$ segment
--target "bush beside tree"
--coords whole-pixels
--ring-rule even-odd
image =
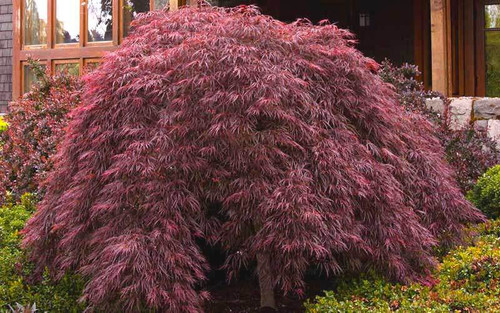
[[[35,212],[36,201],[34,195],[24,194],[17,204],[8,198],[0,210],[0,311],[9,312],[9,306],[16,309],[17,303],[29,309],[34,303],[40,312],[49,312],[72,313],[83,312],[85,305],[77,301],[81,295],[83,287],[83,282],[79,277],[66,275],[57,283],[52,282],[49,274],[45,272],[38,283],[33,283],[31,279],[33,264],[27,262],[25,252],[20,248],[21,240],[20,232],[28,219]]]
[[[469,200],[486,215],[491,218],[500,218],[500,164],[488,170],[483,176],[481,176],[474,188],[469,192],[468,197]]]
[[[79,79],[63,73],[52,76],[44,72],[43,68],[33,60],[30,64],[38,77],[39,83],[34,86],[32,90],[19,99],[11,103],[9,107],[9,112],[3,119],[11,127],[2,126],[0,141],[3,145],[0,150],[0,174],[2,178],[0,182],[0,192],[2,197],[8,191],[16,200],[24,193],[44,193],[39,188],[46,176],[47,172],[51,170],[53,165],[52,158],[56,151],[56,146],[61,140],[68,122],[68,114],[72,108],[79,104],[82,85]]]
[[[403,285],[391,283],[381,277],[373,277],[349,280],[340,283],[338,289],[334,291],[328,291],[325,296],[319,297],[313,302],[306,303],[306,313],[324,313],[337,312],[354,313],[417,312],[435,313],[462,312],[500,312],[500,221],[496,220],[476,227],[471,230],[474,240],[473,245],[458,248],[445,257],[439,266],[436,275],[436,284],[432,286],[420,284]]]
[[[82,105],[76,110],[47,185],[47,192],[38,210],[25,229],[25,241],[39,272],[47,267],[58,278],[74,268],[89,279],[83,295],[90,305],[106,311],[135,312],[144,309],[173,312],[199,312],[207,294],[200,288],[209,269],[198,245],[200,241],[219,246],[227,253],[225,267],[231,279],[243,268],[258,269],[262,306],[274,307],[274,290],[303,294],[305,271],[316,266],[333,275],[346,271],[376,270],[398,281],[426,280],[435,262],[432,251],[437,244],[451,245],[459,241],[465,223],[483,221],[483,216],[464,199],[442,157],[443,151],[438,140],[431,133],[432,126],[420,115],[401,112],[395,93],[372,72],[371,61],[353,48],[353,35],[332,25],[313,26],[303,19],[289,25],[260,14],[253,6],[230,9],[201,7],[148,13],[135,21],[135,30],[117,51],[106,56],[103,65],[89,75]]]

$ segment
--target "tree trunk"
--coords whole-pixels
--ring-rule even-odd
[[[269,256],[264,254],[257,254],[257,266],[258,276],[260,288],[260,292],[261,308],[271,308],[276,310],[276,304],[274,294],[274,285],[272,279],[272,272],[271,270]]]

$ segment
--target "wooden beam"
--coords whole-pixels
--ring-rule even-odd
[[[450,38],[450,19],[449,0],[431,0],[431,38],[432,60],[432,89],[440,92],[445,95],[449,95],[451,91],[451,74],[450,70],[451,66],[450,57]]]
[[[18,61],[25,61],[31,58],[36,60],[65,59],[92,58],[102,57],[108,52],[116,50],[118,46],[111,45],[111,43],[107,43],[106,45],[93,45],[82,48],[80,48],[77,46],[64,48],[54,49],[47,49],[25,50],[17,51],[16,56]]]

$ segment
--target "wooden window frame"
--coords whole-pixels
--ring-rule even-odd
[[[123,41],[122,10],[124,0],[112,0],[112,41],[94,42],[88,42],[87,19],[87,0],[58,0],[61,1],[79,1],[80,5],[80,38],[79,43],[68,43],[56,44],[55,28],[56,14],[56,0],[47,0],[47,43],[43,45],[25,46],[23,40],[23,4],[24,0],[13,0],[13,74],[12,78],[13,88],[13,99],[19,98],[23,92],[23,64],[30,59],[41,60],[47,64],[51,72],[55,70],[54,62],[73,60],[78,60],[80,67],[80,74],[83,74],[84,66],[89,62],[94,62],[103,57],[107,53],[116,50],[119,44]],[[183,0],[169,0],[170,7],[176,9]],[[155,10],[154,4],[155,0],[149,0],[150,4],[150,10]]]

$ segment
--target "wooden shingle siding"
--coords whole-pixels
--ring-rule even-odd
[[[7,109],[8,103],[12,98],[12,35],[13,37],[12,28],[12,0],[0,0],[0,113],[5,113]]]

